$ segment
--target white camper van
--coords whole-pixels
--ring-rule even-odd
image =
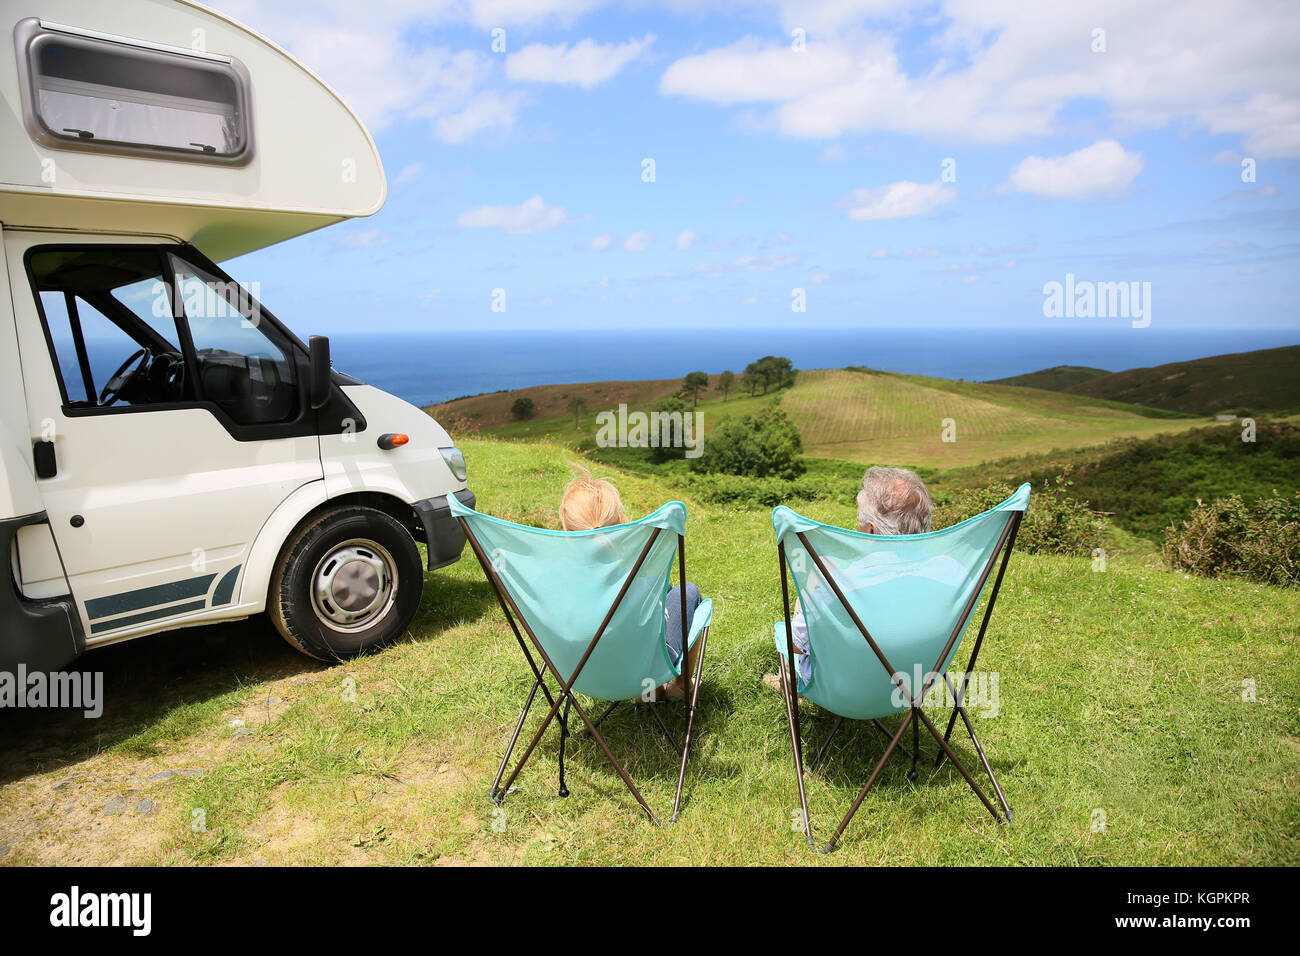
[[[472,504],[463,456],[432,417],[388,394],[331,369],[327,339],[315,336],[306,344],[217,262],[353,217],[372,215],[383,205],[387,186],[375,145],[358,118],[320,79],[271,41],[189,0],[0,0],[0,168],[0,547],[9,580],[0,583],[0,669],[57,670],[86,649],[170,629],[268,613],[287,641],[311,656],[334,660],[401,635],[418,607],[425,572],[458,561],[465,539],[447,507],[448,495]]]

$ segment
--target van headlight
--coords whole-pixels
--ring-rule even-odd
[[[467,465],[463,454],[457,447],[447,447],[438,449],[444,460],[455,477],[461,481],[467,480]]]

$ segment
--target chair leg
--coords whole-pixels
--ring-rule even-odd
[[[564,770],[565,747],[566,741],[569,736],[568,729],[568,718],[571,699],[565,701],[564,712],[560,719],[561,731],[561,737],[559,751],[559,784],[558,795],[562,798],[566,798],[570,795],[565,783]]]
[[[577,700],[573,698],[570,693],[569,698],[573,704],[573,708],[585,724],[590,735],[596,740],[608,760],[619,775],[630,792],[655,826],[659,826],[659,821],[627,772],[615,757],[602,736],[596,729],[590,718]]]
[[[1002,818],[966,768],[961,763],[949,745],[920,707],[913,708],[913,710],[938,742],[948,758],[959,771],[969,785],[997,822],[1002,822]]]
[[[990,763],[972,725],[964,706],[960,706],[955,709],[954,717],[959,713],[980,759],[988,775],[999,801],[1003,808],[1008,822],[1014,822],[1014,815],[997,780]],[[957,699],[955,690],[949,681],[949,688]]]
[[[884,753],[869,778],[832,837],[820,852],[829,853],[833,851],[837,842],[894,752],[897,748],[903,735],[919,711],[913,707],[891,739]]]
[[[682,753],[682,749],[661,716],[658,711],[658,703],[654,702],[647,705],[652,715],[667,738],[676,753],[680,756]]]
[[[621,701],[614,701],[594,721],[594,726],[599,727],[602,722],[623,702]],[[587,739],[591,736],[584,729],[581,733],[574,735],[575,739]]]
[[[539,688],[545,689],[540,675],[535,682],[520,715],[506,751],[503,757],[489,792],[489,798],[493,803],[500,804],[501,799],[498,795],[498,791],[502,777],[522,729],[524,723],[533,703]]]
[[[811,824],[804,782],[801,744],[798,726],[797,699],[790,685],[793,668],[782,658],[779,668],[783,695],[785,701],[798,787],[802,810],[805,835],[809,848],[814,847],[811,829]]]
[[[838,716],[832,728],[822,744],[809,767],[809,773],[815,772],[820,763],[832,740],[842,725],[845,719],[843,716]]]
[[[692,740],[693,723],[695,718],[704,658],[707,649],[708,629],[706,626],[699,637],[700,648],[696,663],[695,673],[691,688],[691,695],[681,753],[681,762],[670,823],[676,822],[680,808],[684,778]],[[689,663],[689,655],[684,659]]]
[[[920,725],[919,719],[912,722],[913,752],[911,755],[912,763],[911,769],[906,777],[911,782],[915,782],[918,776],[917,769],[917,764],[920,753],[919,739]]]
[[[877,728],[887,741],[892,739],[893,735],[879,719],[872,719],[871,723]],[[896,749],[909,759],[913,758],[913,752],[904,746],[900,742]]]

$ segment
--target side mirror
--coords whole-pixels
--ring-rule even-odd
[[[325,336],[311,335],[309,341],[310,381],[310,402],[313,410],[318,410],[328,403],[331,392],[331,364],[329,338]]]

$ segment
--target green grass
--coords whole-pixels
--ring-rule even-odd
[[[1000,675],[1000,713],[975,722],[1017,817],[1013,826],[996,825],[950,765],[908,783],[903,760],[892,761],[831,857],[810,853],[790,823],[797,798],[782,704],[759,680],[776,662],[769,635],[780,604],[768,510],[730,510],[689,501],[688,569],[715,605],[687,803],[676,826],[656,829],[646,821],[592,740],[571,744],[568,800],[555,795],[556,736],[549,735],[497,816],[485,795],[530,681],[514,641],[473,558],[431,575],[409,637],[389,649],[337,666],[318,665],[293,653],[262,620],[109,647],[84,659],[109,674],[109,710],[96,725],[27,712],[5,715],[0,803],[0,841],[13,847],[2,863],[88,858],[98,862],[187,863],[860,864],[1283,864],[1300,863],[1300,672],[1296,667],[1300,593],[1237,581],[1194,579],[1160,570],[1140,547],[1112,557],[1101,574],[1084,559],[1015,555],[980,664]],[[557,445],[462,441],[483,511],[555,527],[555,507],[573,452]],[[884,750],[874,730],[842,730],[826,766],[807,778],[814,826],[824,840]],[[624,706],[606,724],[608,740],[661,815],[671,804],[677,762],[647,713]],[[119,792],[127,773],[202,766],[204,775],[156,784],[156,812],[92,829],[64,804]],[[604,466],[637,516],[674,496],[659,478]],[[853,521],[852,499],[808,504],[812,517],[844,524]],[[815,748],[832,718],[804,703],[805,740]],[[51,791],[50,784],[73,768],[100,789]],[[967,739],[957,735],[957,751],[971,768],[979,764]],[[230,717],[243,716],[251,733],[232,738]],[[1257,701],[1242,701],[1244,679],[1255,681]],[[1095,810],[1105,811],[1105,831],[1091,829]],[[205,811],[206,830],[192,829],[196,809]]]

